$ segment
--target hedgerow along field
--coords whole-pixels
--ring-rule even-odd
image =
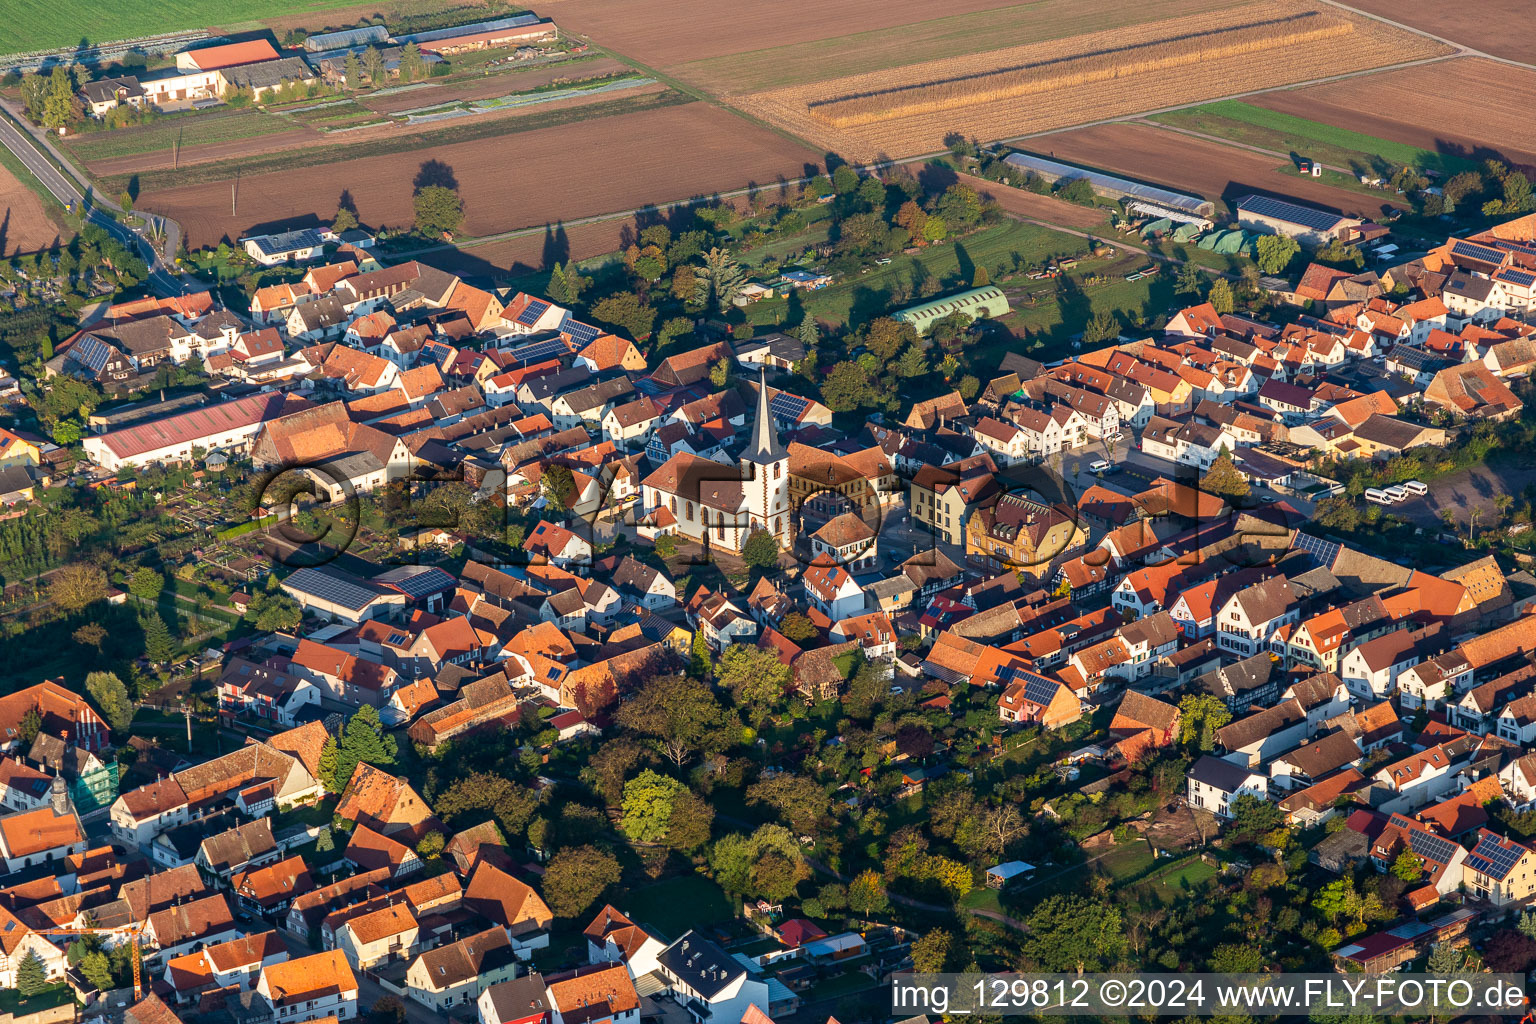
[[[1151,116],[1150,120],[1276,151],[1296,153],[1304,157],[1346,167],[1358,167],[1357,173],[1380,172],[1384,161],[1388,170],[1409,166],[1449,175],[1474,167],[1474,162],[1462,157],[1389,140],[1240,101],[1228,100]]]
[[[968,56],[915,63],[900,69],[853,76],[733,98],[732,102],[748,112],[822,146],[853,158],[899,157],[940,150],[947,135],[957,132],[983,139],[1013,138],[1293,82],[1402,63],[1452,52],[1441,43],[1306,0],[1283,0],[1277,3],[1252,3],[1209,13],[1198,19],[1174,18]],[[830,101],[862,101],[859,117],[832,124],[825,112]],[[948,89],[938,102],[912,102],[912,94],[928,86]],[[1007,89],[996,89],[1009,68],[1017,73]],[[1050,90],[1049,103],[1031,98],[1042,89]],[[1203,45],[1224,36],[1229,47]],[[1281,26],[1261,39],[1264,25]]]

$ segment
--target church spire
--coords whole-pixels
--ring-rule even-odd
[[[779,461],[787,457],[787,452],[780,443],[770,415],[770,401],[767,392],[764,368],[760,367],[759,391],[751,436],[742,458],[746,461],[763,464]]]

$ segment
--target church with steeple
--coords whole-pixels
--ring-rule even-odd
[[[758,530],[767,530],[786,550],[794,541],[794,515],[791,507],[789,453],[780,440],[770,412],[771,395],[761,375],[749,438],[735,461],[728,463],[685,452],[678,453],[642,481],[642,503],[646,518],[684,539],[737,553],[750,535]]]

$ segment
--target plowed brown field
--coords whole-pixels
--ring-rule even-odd
[[[1360,216],[1379,216],[1381,201],[1298,175],[1281,173],[1274,158],[1144,125],[1117,122],[1054,134],[1033,141],[1031,151],[1183,191],[1194,191],[1214,201],[1233,200],[1254,191],[1289,197]]]
[[[17,253],[27,253],[49,248],[56,241],[66,240],[70,236],[51,221],[42,202],[37,195],[20,182],[8,169],[0,166],[0,257],[8,257]]]
[[[1485,149],[1499,154],[1508,162],[1536,166],[1536,119],[1531,112],[1532,97],[1536,97],[1536,73],[1479,58],[1463,58],[1415,69],[1377,74],[1298,90],[1270,93],[1248,99],[1252,104],[1367,134],[1436,151],[1457,152],[1480,157]]]
[[[1351,6],[1498,56],[1536,64],[1536,33],[1530,32],[1531,0],[1475,0],[1459,3],[1442,0],[1350,0]]]
[[[481,78],[449,83],[426,83],[419,87],[375,97],[364,94],[356,97],[361,105],[377,111],[390,113],[421,108],[454,101],[493,98],[530,90],[562,80],[578,80],[607,75],[629,69],[625,65],[609,57],[575,63],[557,63],[515,72],[488,75]]]
[[[481,235],[630,209],[799,176],[821,156],[706,103],[692,103],[524,132],[510,138],[490,138],[406,153],[339,161],[327,165],[245,177],[239,181],[237,212],[231,213],[231,184],[227,180],[144,192],[138,208],[173,216],[183,224],[191,248],[236,238],[256,228],[311,223],[330,216],[343,189],[356,201],[360,220],[374,226],[405,226],[412,220],[412,183],[421,162],[428,159],[446,164],[457,178],[466,208],[466,233]]]

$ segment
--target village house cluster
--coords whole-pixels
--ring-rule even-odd
[[[141,948],[148,994],[129,1018],[297,1022],[355,1017],[370,977],[436,1011],[474,1005],[481,1024],[629,1024],[669,995],[700,1024],[763,1024],[798,1005],[790,988],[701,934],[655,935],[608,906],[587,927],[588,961],[540,975],[527,961],[547,944],[553,914],[492,822],[452,833],[405,779],[360,763],[337,796],[339,882],[318,886],[296,848],[316,841],[315,825],[273,830],[274,816],[326,797],[320,752],[344,716],[366,707],[428,752],[451,739],[544,717],[560,743],[603,731],[614,708],[646,679],[685,663],[698,635],[714,656],[742,643],[772,651],[807,702],[839,696],[854,660],[877,663],[933,710],[959,685],[995,690],[1000,721],[1056,729],[1115,704],[1103,757],[1133,763],[1179,736],[1181,695],[1211,696],[1233,715],[1189,773],[1187,801],[1196,812],[1231,818],[1245,796],[1274,802],[1297,825],[1348,815],[1318,851],[1326,867],[1413,850],[1427,866],[1416,907],[1463,888],[1498,906],[1536,894],[1536,852],[1480,829],[1490,800],[1536,806],[1535,579],[1484,559],[1436,575],[1315,536],[1285,498],[1238,509],[1198,484],[1218,459],[1278,496],[1315,484],[1317,457],[1373,458],[1442,445],[1456,426],[1520,412],[1510,381],[1536,364],[1536,330],[1521,321],[1536,282],[1536,218],[1520,219],[1377,276],[1310,267],[1296,294],[1309,310],[1283,326],[1191,305],[1157,338],[1118,343],[1050,367],[1010,354],[971,403],[952,391],[849,433],[785,379],[804,347],[784,334],[737,340],[701,321],[695,346],[650,364],[638,347],[533,294],[494,294],[416,261],[386,267],[348,241],[294,282],[259,289],[249,310],[225,310],[208,294],[122,303],[58,348],[47,369],[124,389],[163,363],[198,362],[221,383],[205,401],[150,403],[95,424],[83,447],[103,480],[150,464],[239,460],[310,476],[324,501],[449,476],[487,501],[533,512],[518,564],[497,563],[451,527],[423,529],[415,543],[463,544],[471,556],[457,575],[434,565],[277,569],[278,587],[304,611],[299,629],[241,639],[224,652],[217,685],[219,714],[266,737],[198,764],[169,758],[152,781],[124,789],[101,755],[108,733],[88,702],[51,683],[0,699],[0,722],[40,715],[37,740],[24,750],[13,727],[0,762],[0,986],[30,951],[61,977],[72,929]],[[733,559],[764,533],[787,558],[748,589],[701,586],[686,594],[650,559],[601,550],[619,531]],[[1131,486],[1098,479],[1079,494],[1021,486],[1021,473],[1061,463],[1088,445],[1148,455],[1168,471]],[[1386,932],[1350,943],[1337,956],[1374,970],[1426,941]],[[841,956],[863,939],[802,933],[792,947],[808,958]],[[417,844],[438,831],[454,870],[424,879]],[[130,859],[87,840],[84,819],[103,821]],[[5,458],[34,465],[40,454],[5,435]],[[1397,710],[1433,712],[1429,726],[1411,730]],[[1466,919],[1452,913],[1434,934],[1451,935]],[[791,614],[813,628],[784,635]]]

